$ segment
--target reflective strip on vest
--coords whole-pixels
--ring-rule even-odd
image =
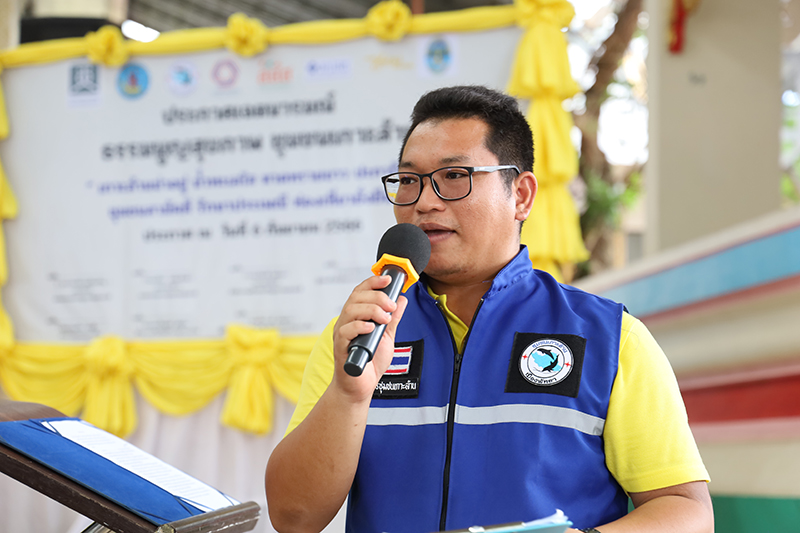
[[[467,425],[485,425],[505,423],[519,423],[542,424],[573,429],[591,435],[602,436],[605,420],[600,418],[568,408],[543,405],[515,404],[484,407],[476,407],[456,406],[455,423]],[[444,424],[446,420],[447,407],[394,408],[370,408],[366,425],[381,426],[395,425],[412,426],[435,424]]]
[[[378,408],[370,407],[368,414],[367,425],[380,426],[396,425],[407,426],[413,426],[437,424],[444,424],[446,421],[446,416],[448,405],[442,407],[428,406],[430,407],[408,408]]]
[[[534,423],[569,428],[591,435],[602,435],[605,420],[582,412],[567,408],[544,405],[522,404],[510,404],[497,406],[481,407],[456,406],[455,422],[459,424],[472,425],[485,425],[503,423]]]

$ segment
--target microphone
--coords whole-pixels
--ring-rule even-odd
[[[378,261],[372,268],[374,275],[389,275],[392,279],[388,286],[381,290],[396,302],[400,294],[405,291],[419,279],[418,272],[422,272],[430,259],[431,249],[430,242],[426,234],[418,227],[412,224],[402,223],[389,228],[384,234],[379,243],[377,255]],[[359,335],[350,342],[347,359],[344,365],[345,372],[352,376],[360,376],[368,362],[371,361],[384,332],[386,324],[378,324],[372,321],[376,328],[370,333]]]

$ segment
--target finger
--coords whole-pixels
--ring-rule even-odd
[[[369,290],[378,291],[388,286],[391,282],[391,277],[387,275],[380,275],[378,276],[372,276],[366,279],[361,283],[357,286],[354,292],[361,290]]]
[[[391,281],[391,276],[372,276],[361,283],[354,289],[346,302],[334,327],[334,353],[337,358],[345,357],[350,342],[359,335],[371,333],[375,328],[375,324],[388,325],[392,319],[391,313],[395,311],[398,305],[387,296],[381,289],[385,288]]]
[[[408,304],[408,301],[406,297],[401,295],[398,299],[395,310],[390,316],[391,320],[387,326],[387,331],[390,335],[393,340],[395,337],[396,330],[403,316]]]
[[[391,280],[390,276],[376,276],[366,280],[357,286],[351,294],[343,307],[343,310],[352,305],[362,303],[374,304],[379,306],[388,312],[392,312],[396,308],[396,303],[391,300],[386,293],[382,291],[388,285]]]
[[[380,324],[388,324],[391,320],[391,313],[378,305],[373,303],[359,303],[352,304],[342,311],[340,318],[340,324],[344,325],[353,322],[367,322],[371,321]]]
[[[382,375],[388,367],[393,356],[396,331],[397,327],[407,307],[408,301],[405,296],[399,296],[397,309],[392,315],[392,320],[387,326],[375,355],[374,363],[379,374]]]
[[[349,348],[349,345],[357,336],[371,333],[376,328],[375,324],[368,322],[354,322],[343,325],[334,336],[335,349],[339,349],[343,352],[347,352]]]

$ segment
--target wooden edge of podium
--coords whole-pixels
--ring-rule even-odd
[[[15,421],[39,418],[50,418],[65,417],[66,415],[59,411],[50,407],[40,404],[27,402],[15,401],[0,397],[0,421]]]
[[[117,533],[236,533],[250,531],[255,527],[260,515],[260,506],[254,502],[248,502],[198,515],[158,526],[116,503],[12,449],[0,443],[0,471],[35,490]],[[0,421],[6,421],[65,416],[57,410],[38,404],[10,401],[0,398]]]
[[[257,503],[253,502],[244,503],[172,522],[161,526],[156,533],[190,533],[213,532],[234,533],[250,531],[254,528],[259,518],[261,509]]]

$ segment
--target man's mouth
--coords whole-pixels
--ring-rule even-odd
[[[432,243],[440,241],[455,233],[455,231],[447,227],[438,224],[430,223],[423,223],[418,226],[424,231],[431,241]]]

